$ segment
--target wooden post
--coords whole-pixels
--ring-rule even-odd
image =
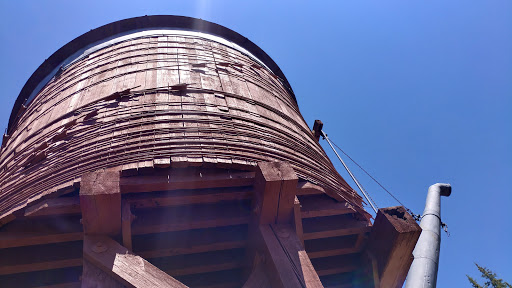
[[[108,235],[112,236],[117,235],[121,232],[121,198],[119,182],[120,176],[119,172],[113,171],[96,171],[98,172],[85,173],[82,177],[79,196],[80,200],[80,205],[82,212],[82,222],[85,234]]]
[[[86,236],[84,238],[84,260],[96,267],[100,269],[108,275],[126,287],[168,287],[183,288],[188,287],[159,269],[141,257],[131,253],[129,253],[128,249],[122,246],[110,238],[105,236]],[[83,274],[89,277],[82,280],[83,288],[85,283],[99,283],[93,279],[98,275],[109,283],[99,282],[100,287],[119,287],[108,278],[103,277],[103,273],[91,274]]]
[[[298,182],[298,178],[296,174],[290,164],[286,162],[276,162],[280,172],[281,184],[279,198],[278,210],[276,222],[279,224],[292,223],[294,220],[294,202],[296,195],[296,189]]]
[[[125,202],[123,203],[122,212],[122,237],[123,245],[130,251],[132,251],[132,232],[131,225],[134,218],[134,216],[131,212],[130,204],[129,202]]]
[[[323,129],[323,125],[322,121],[318,120],[315,120],[312,132],[314,137],[318,143],[319,140],[321,135],[320,131]]]
[[[421,228],[407,211],[401,206],[384,208],[379,210],[368,240],[367,253],[377,264],[372,264],[374,273],[377,272],[379,285],[381,287],[402,287],[413,259],[412,252],[421,233]]]
[[[258,164],[258,169],[255,176],[255,192],[253,204],[254,216],[250,226],[250,237],[249,258],[254,269],[248,281],[244,287],[254,287],[255,278],[267,278],[272,287],[323,287],[298,235],[297,232],[301,233],[301,219],[299,202],[295,195],[297,190],[298,179],[292,167],[287,162],[264,162]],[[263,273],[259,265],[263,265]]]
[[[262,162],[258,164],[254,182],[255,191],[254,195],[253,208],[255,215],[256,226],[260,224],[271,224],[276,222],[279,199],[279,195],[281,186],[281,179],[279,171],[275,164],[271,162]]]
[[[295,197],[294,202],[294,220],[295,230],[298,237],[303,247],[304,247],[304,243],[303,228],[302,221],[301,206],[300,202],[297,197]]]
[[[291,165],[286,162],[259,162],[255,177],[255,201],[253,202],[258,224],[289,223],[293,220],[293,208],[298,179]]]

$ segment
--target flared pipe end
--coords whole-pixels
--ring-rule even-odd
[[[429,191],[431,189],[439,189],[440,193],[441,196],[445,196],[447,197],[451,195],[451,193],[452,189],[450,184],[444,183],[437,183],[432,185],[429,187]]]

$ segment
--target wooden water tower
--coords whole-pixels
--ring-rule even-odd
[[[300,114],[294,94],[285,76],[273,60],[255,44],[232,30],[203,20],[177,16],[145,16],[111,23],[84,34],[65,45],[44,62],[27,81],[16,101],[3,139],[0,157],[0,286],[7,287],[260,287],[401,287],[410,264],[412,249],[419,235],[419,228],[402,207],[381,209],[373,225],[360,197],[336,171],[318,142],[318,131],[311,131]]]

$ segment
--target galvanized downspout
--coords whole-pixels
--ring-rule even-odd
[[[437,183],[429,187],[425,208],[420,225],[422,232],[413,252],[414,259],[407,276],[405,288],[436,288],[440,245],[440,232],[441,224],[440,201],[440,196],[450,196],[451,192],[451,188],[450,184]]]

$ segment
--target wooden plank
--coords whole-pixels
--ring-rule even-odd
[[[133,235],[145,234],[206,228],[227,226],[245,224],[249,222],[250,207],[247,203],[234,201],[222,204],[223,205],[213,204],[193,205],[154,209],[141,211],[136,213],[136,219],[133,223],[132,228]],[[160,221],[154,219],[161,219]]]
[[[131,212],[130,203],[126,202],[123,203],[122,214],[122,238],[123,246],[127,248],[130,251],[132,251],[132,233],[131,228],[132,222],[134,219],[134,217]]]
[[[253,194],[253,187],[235,187],[231,188],[226,188],[205,189],[191,190],[179,190],[159,192],[155,192],[150,194],[142,193],[135,193],[127,195],[125,199],[129,202],[134,209],[186,205],[197,204],[214,203],[238,200],[247,200],[251,198]]]
[[[279,195],[279,199],[278,212],[276,222],[280,224],[292,223],[294,216],[294,201],[296,194],[296,189],[298,182],[298,178],[296,174],[291,165],[287,162],[275,162],[279,167],[280,174],[281,180],[281,186]]]
[[[421,233],[421,228],[407,211],[401,206],[396,207],[384,208],[378,210],[372,231],[369,236],[367,247],[369,253],[374,256],[377,263],[380,283],[380,287],[402,287],[413,259],[412,252]]]
[[[271,162],[259,162],[257,168],[254,183],[254,187],[255,191],[253,205],[253,211],[255,211],[256,221],[259,224],[272,224],[276,222],[277,214],[278,211],[279,195],[281,187],[281,178],[279,175],[279,169]]]
[[[39,286],[36,288],[78,288],[82,287],[82,283],[80,282],[69,282],[67,283],[63,283],[52,285]]]
[[[350,254],[348,255],[343,255],[326,257],[313,259],[311,260],[319,276],[322,276],[336,274],[350,272],[354,271],[359,268],[360,258],[360,254]]]
[[[16,220],[4,226],[0,229],[0,248],[7,248],[41,244],[56,243],[79,240],[83,238],[82,226],[80,223],[80,216],[73,216],[50,217],[46,217],[43,219],[35,219],[35,218],[20,220]]]
[[[13,214],[9,214],[4,217],[0,219],[0,227],[1,227],[16,219],[16,216]]]
[[[253,204],[259,224],[284,223],[290,223],[293,219],[293,211],[295,195],[298,179],[291,165],[286,162],[259,162],[255,177],[255,200]]]
[[[80,264],[80,266],[71,267],[56,269],[35,271],[31,272],[11,274],[7,275],[0,275],[0,286],[3,287],[70,287],[65,284],[76,283],[80,283],[79,279],[83,269]]]
[[[343,236],[324,238],[309,240],[305,243],[306,250],[310,258],[319,258],[324,257],[333,256],[356,253],[361,251],[361,246],[357,240],[360,239],[359,235],[351,235],[347,236]]]
[[[134,251],[141,256],[145,258],[152,258],[172,256],[207,252],[211,251],[228,250],[232,249],[243,248],[247,246],[247,225],[238,225],[236,226],[231,226],[189,230],[154,234],[144,235],[138,235],[133,238]]]
[[[183,284],[159,269],[139,256],[129,253],[127,249],[110,238],[103,236],[94,236],[86,235],[84,238],[84,258],[108,274],[127,287],[188,287]]]
[[[326,193],[324,188],[307,181],[299,181],[297,185],[297,195],[311,195],[322,194]]]
[[[369,222],[356,220],[349,215],[338,215],[334,216],[329,216],[303,219],[304,237],[305,240],[341,236],[365,233],[371,231],[371,226]]]
[[[203,253],[165,257],[155,258],[151,260],[154,265],[173,276],[181,276],[195,274],[212,272],[225,270],[238,269],[243,267],[243,261],[245,254],[243,249],[235,249],[229,250],[215,251]]]
[[[260,234],[262,247],[264,256],[266,260],[266,268],[272,287],[301,287],[301,283],[299,281],[291,264],[272,229],[270,225],[261,225],[258,230]]]
[[[234,172],[227,170],[199,169],[169,169],[166,174],[147,176],[142,176],[121,178],[120,186],[122,193],[133,193],[172,190],[185,189],[198,189],[224,187],[248,186],[253,184],[254,178],[254,172]]]
[[[85,234],[116,235],[121,232],[121,197],[119,181],[121,173],[113,171],[97,171],[82,175],[82,179],[80,189],[80,204],[82,212],[82,222]]]
[[[54,269],[69,267],[82,266],[82,241],[74,241],[55,244],[41,245],[35,245],[24,247],[19,247],[4,249],[0,250],[0,275],[12,274]]]
[[[317,142],[318,142],[321,136],[321,131],[323,127],[323,124],[321,120],[315,120],[314,125],[312,131],[313,136]]]
[[[301,204],[301,212],[302,218],[307,218],[327,216],[340,215],[345,214],[356,213],[356,211],[351,205],[346,202],[339,202],[325,194],[320,194],[316,195],[298,196]]]
[[[24,217],[33,217],[53,215],[77,214],[81,214],[80,202],[79,197],[61,197],[57,198],[49,199],[36,204],[30,206],[25,209]]]
[[[70,259],[60,260],[45,262],[32,263],[28,264],[4,266],[0,267],[0,275],[12,274],[46,270],[64,268],[69,267],[73,267],[82,266],[82,258],[75,259]]]
[[[294,224],[296,233],[303,247],[304,247],[305,242],[304,244],[303,228],[302,224],[301,207],[300,201],[298,200],[297,196],[295,196],[294,203]]]

